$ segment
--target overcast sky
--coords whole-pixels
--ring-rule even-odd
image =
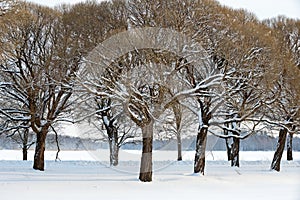
[[[248,10],[254,13],[259,19],[263,19],[275,17],[279,15],[284,15],[291,18],[295,18],[300,19],[300,0],[218,0],[221,4],[229,6],[235,8],[243,8]]]
[[[279,15],[284,15],[291,18],[296,18],[300,19],[300,0],[218,0],[221,4],[229,6],[235,8],[243,8],[248,10],[254,13],[259,19],[263,19],[275,17]],[[45,5],[52,6],[54,6],[63,3],[75,3],[80,2],[85,0],[42,0],[44,1],[38,0],[29,0],[27,1],[31,1]]]

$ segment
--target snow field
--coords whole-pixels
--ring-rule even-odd
[[[122,150],[120,154],[120,165],[116,167],[108,167],[107,149],[95,152],[75,151],[64,151],[60,153],[61,162],[54,162],[55,152],[46,151],[46,170],[43,172],[32,170],[32,161],[18,161],[22,152],[1,150],[0,155],[0,189],[1,199],[28,199],[32,200],[39,199],[47,200],[62,199],[80,200],[85,199],[147,199],[209,199],[214,199],[273,200],[300,200],[300,152],[294,152],[295,162],[282,161],[282,169],[280,173],[269,170],[273,152],[241,152],[241,168],[231,168],[226,160],[226,152],[207,152],[206,175],[202,176],[193,174],[193,152],[183,152],[184,161],[179,162],[173,161],[176,157],[176,151],[158,151],[154,153],[154,166],[153,183],[143,183],[138,181],[140,153],[136,151]],[[32,158],[33,151],[29,152],[29,158]]]

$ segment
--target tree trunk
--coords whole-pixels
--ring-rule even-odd
[[[118,139],[118,131],[116,127],[112,126],[111,127],[107,127],[107,133],[109,141],[110,155],[110,165],[117,166],[118,164],[118,156],[119,152]]]
[[[231,141],[232,139],[230,138],[225,138],[225,142],[227,155],[228,161],[232,160],[231,155],[231,149],[232,145],[231,147],[232,143]],[[224,135],[228,135],[228,130],[224,129]],[[227,127],[229,127],[229,124],[227,123],[224,125]]]
[[[111,140],[112,139],[113,141],[113,138],[111,138],[111,139],[109,139],[109,143],[110,155],[110,165],[113,166],[117,166],[118,164],[118,160],[119,148],[117,143],[112,141]]]
[[[27,156],[28,153],[27,146],[23,146],[22,151],[23,159],[24,161],[28,159]]]
[[[232,146],[232,142],[229,141],[232,139],[229,138],[225,138],[226,148],[228,161],[232,160],[232,156],[230,155],[232,155],[231,153],[232,149],[231,151]]]
[[[182,110],[180,105],[178,101],[177,103],[173,105],[173,110],[175,117],[176,129],[177,145],[177,151],[178,155],[177,156],[177,160],[180,161],[182,160],[182,148],[181,131],[182,115]]]
[[[239,157],[240,143],[240,139],[238,138],[233,138],[233,142],[231,150],[231,165],[232,167],[236,166],[234,167],[239,167]]]
[[[271,166],[272,171],[273,170],[280,171],[280,164],[284,149],[285,145],[286,137],[287,133],[287,129],[280,129],[278,141],[277,146],[273,159]]]
[[[207,134],[208,128],[206,127],[200,127],[198,133],[196,143],[196,151],[194,165],[194,173],[200,173],[204,175],[205,161],[205,154],[207,138]]]
[[[24,131],[23,138],[23,146],[22,148],[23,160],[27,160],[28,158],[27,159],[28,149],[28,145],[27,147],[28,143],[28,139],[29,129],[26,128]]]
[[[293,154],[292,149],[293,149],[292,145],[293,139],[293,134],[291,133],[288,134],[287,145],[287,160],[289,161],[293,160]]]
[[[240,143],[240,139],[238,138],[233,137],[232,141],[233,141],[232,145],[231,146],[231,151],[230,155],[231,161],[231,166],[234,167],[239,167],[239,157]],[[234,131],[232,131],[232,134],[236,136],[239,136],[239,134],[238,130],[240,130],[240,123],[234,122],[230,124],[232,125],[231,126]],[[239,117],[237,114],[236,117]]]
[[[48,126],[44,126],[41,131],[37,134],[37,138],[35,150],[34,161],[33,169],[40,170],[40,171],[44,171],[44,160],[45,144],[46,138],[48,131]]]
[[[177,132],[177,150],[178,154],[177,159],[178,161],[182,161],[182,145],[181,136],[180,132]]]
[[[144,182],[151,182],[152,180],[152,154],[153,130],[153,121],[151,121],[150,124],[147,125],[143,127],[142,128],[143,144],[141,162],[139,179],[140,180]]]
[[[113,157],[114,159],[113,166],[117,166],[119,163],[118,164],[119,158],[119,146],[117,144],[113,147],[115,147],[114,150],[113,155],[114,153]]]

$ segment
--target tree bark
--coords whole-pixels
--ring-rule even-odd
[[[112,125],[113,126],[107,127],[107,133],[109,141],[110,155],[110,165],[117,166],[118,164],[118,156],[119,152],[118,139],[118,131],[116,127]]]
[[[231,147],[232,143],[231,140],[233,139],[229,138],[225,138],[225,143],[226,147],[227,157],[228,161],[232,160],[231,153],[231,149],[232,145]],[[228,130],[226,129],[224,129],[224,135],[228,135]],[[229,124],[227,123],[223,125],[227,126],[225,127],[229,127]]]
[[[23,145],[22,150],[23,160],[27,160],[29,158],[27,157],[28,151],[28,145],[27,147],[28,143],[28,138],[29,130],[27,129],[24,130],[23,139]]]
[[[178,154],[177,157],[177,161],[182,161],[182,143],[181,136],[180,132],[177,132],[177,150]]]
[[[233,138],[233,142],[231,150],[231,166],[234,167],[239,167],[239,157],[240,143],[240,139],[238,138]]]
[[[273,170],[280,171],[280,164],[282,157],[285,145],[286,138],[287,134],[287,129],[280,129],[279,136],[277,144],[277,147],[275,152],[274,155],[271,166],[272,171]]]
[[[27,146],[23,146],[22,151],[23,159],[24,161],[28,159],[27,155],[28,153]]]
[[[230,159],[231,157],[231,166],[234,167],[239,167],[239,157],[240,143],[240,139],[238,138],[233,137],[232,141],[233,141],[232,145],[231,146]],[[233,129],[232,134],[236,136],[239,136],[239,132],[238,131],[240,128],[240,123],[234,122],[230,124],[232,128]],[[236,117],[239,117],[237,114]]]
[[[226,148],[227,155],[228,161],[231,161],[232,160],[232,156],[231,151],[232,153],[231,147],[232,149],[232,143],[229,141],[232,139],[228,138],[225,138]]]
[[[293,149],[292,151],[293,147],[292,143],[293,141],[293,134],[291,133],[288,134],[287,145],[287,160],[289,161],[293,160]]]
[[[207,138],[207,134],[208,128],[206,127],[199,127],[199,130],[197,135],[196,146],[196,151],[194,165],[194,173],[200,173],[204,175],[205,161],[205,154]]]
[[[33,169],[37,170],[44,171],[44,160],[45,144],[46,138],[48,131],[49,126],[44,126],[41,131],[37,134],[37,138],[35,150],[34,161]]]
[[[152,147],[153,139],[153,121],[152,121],[147,125],[146,125],[143,127],[142,128],[143,144],[141,162],[140,171],[139,180],[143,182],[151,182],[152,180],[152,151],[153,145]]]

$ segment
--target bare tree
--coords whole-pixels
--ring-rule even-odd
[[[160,117],[155,125],[155,131],[157,131],[158,137],[158,139],[164,140],[175,139],[177,142],[177,160],[180,161],[183,159],[182,150],[182,138],[184,137],[188,137],[192,136],[191,133],[193,133],[195,127],[194,127],[197,123],[197,121],[192,113],[185,107],[180,104],[180,102],[178,102],[173,104],[171,108],[167,109]]]
[[[300,112],[299,105],[299,90],[294,84],[299,80],[299,74],[298,69],[294,69],[289,72],[293,74],[283,73],[283,82],[279,83],[277,87],[281,91],[281,95],[269,111],[269,115],[267,122],[280,128],[278,141],[276,149],[273,160],[271,165],[271,169],[278,171],[280,171],[280,164],[286,140],[287,134],[291,135],[297,132],[299,128],[299,116]],[[291,148],[291,138],[289,138],[288,144],[290,145],[289,147]],[[291,160],[291,154],[292,148],[288,152]]]
[[[9,137],[21,146],[22,150],[22,154],[23,158],[21,159],[26,160],[28,159],[28,151],[31,146],[35,144],[35,141],[31,140],[35,138],[33,138],[29,136],[33,134],[31,133],[30,135],[30,130],[28,125],[25,124],[28,122],[25,122],[24,127],[22,130],[21,128],[16,130],[11,134],[7,135],[7,137]],[[16,136],[18,137],[13,137]]]
[[[98,107],[96,117],[101,120],[100,126],[105,126],[106,133],[104,136],[109,145],[110,155],[110,164],[114,166],[118,166],[119,154],[119,149],[124,145],[128,143],[135,143],[135,139],[138,135],[137,136],[137,131],[133,124],[128,120],[122,110],[116,111],[119,110],[113,107],[115,106],[111,104],[111,99],[107,98],[98,99],[96,96],[96,103]],[[97,126],[96,123],[93,122],[94,125]]]
[[[166,53],[161,53],[154,50],[153,52],[142,47],[137,43],[140,42],[145,44],[149,41],[142,36],[136,38],[137,41],[131,49],[118,53],[115,52],[106,57],[108,53],[103,53],[102,58],[107,62],[99,61],[99,65],[105,65],[105,73],[93,70],[93,75],[99,77],[103,76],[107,83],[103,86],[92,83],[91,79],[87,81],[86,86],[92,92],[96,94],[110,97],[118,100],[123,107],[125,111],[137,125],[141,127],[143,134],[143,155],[147,155],[149,158],[142,157],[140,179],[144,181],[151,181],[152,173],[152,164],[151,158],[153,134],[153,124],[158,117],[163,113],[166,108],[171,107],[174,103],[179,101],[183,106],[187,107],[195,113],[198,118],[199,126],[197,140],[194,171],[204,173],[206,140],[209,126],[215,126],[224,129],[224,122],[239,123],[254,113],[257,108],[253,102],[253,108],[246,112],[241,114],[242,116],[235,116],[230,119],[219,119],[220,115],[217,114],[225,101],[224,97],[228,90],[224,90],[225,84],[224,80],[245,80],[246,78],[242,77],[227,65],[220,64],[220,61],[227,59],[225,58],[215,59],[221,51],[221,47],[216,52],[216,45],[212,45],[214,42],[219,44],[223,36],[218,34],[219,38],[209,37],[215,28],[220,28],[218,25],[213,23],[210,27],[211,31],[207,31],[204,39],[208,38],[212,41],[206,45],[210,48],[208,51],[212,59],[204,61],[191,58],[192,56],[188,59],[184,56],[171,56]],[[129,9],[130,27],[162,26],[169,23],[177,30],[190,31],[186,35],[191,35],[194,40],[192,43],[197,45],[197,40],[201,41],[201,35],[194,33],[194,26],[188,27],[189,24],[194,22],[197,8],[190,16],[186,11],[184,15],[174,14],[178,11],[173,6],[181,2],[164,3],[159,1],[155,2],[145,1],[144,5],[133,1],[129,3]],[[190,90],[177,90],[174,92],[169,92],[171,86],[165,84],[161,84],[162,76],[158,76],[157,69],[149,68],[142,68],[143,76],[150,74],[149,81],[138,81],[140,73],[135,72],[134,75],[127,73],[134,71],[137,67],[141,67],[146,64],[155,66],[162,63],[167,66],[173,63],[178,63],[173,74],[182,73],[179,83],[183,80],[185,88]],[[171,19],[163,20],[160,12],[160,8],[165,6],[169,8]],[[206,18],[201,21],[198,20],[196,24],[207,28],[209,24]],[[226,24],[220,27],[233,37],[236,35],[233,31],[226,29]],[[242,135],[232,134],[224,137],[243,138],[250,134]],[[130,33],[128,34],[125,41],[130,41],[125,45],[131,46]],[[230,131],[241,133],[241,130],[230,128],[226,128]],[[219,7],[225,17],[229,11]],[[97,54],[92,56],[99,56],[99,52],[103,51],[103,46],[97,49]],[[248,48],[246,51],[250,57],[256,50],[249,51]],[[194,62],[202,66],[198,69],[193,66]],[[114,38],[120,47],[123,43],[118,40],[118,38]],[[95,85],[99,87],[93,90],[88,87]],[[115,43],[111,43],[110,49],[115,49]],[[217,4],[211,4],[212,8],[217,8]],[[183,101],[191,102],[194,106],[189,105]],[[191,5],[196,5],[204,9],[200,3]],[[139,36],[139,33],[132,32],[133,35]],[[246,22],[253,17],[247,16]],[[97,66],[97,62],[93,60],[93,65]],[[186,4],[181,4],[184,11]],[[204,59],[210,57],[202,54]],[[233,63],[237,61],[229,57]],[[154,80],[159,83],[150,84]],[[217,29],[224,34],[222,29]],[[240,56],[245,58],[245,53]],[[115,64],[110,64],[112,59]],[[160,40],[154,37],[154,41]],[[208,20],[209,23],[215,20]],[[228,36],[228,40],[233,38]],[[161,68],[161,72],[166,70]],[[155,97],[159,100],[154,101]],[[187,10],[192,8],[188,6]],[[148,33],[148,37],[152,38]],[[185,99],[192,99],[188,101]]]
[[[0,124],[1,124],[0,135],[4,134],[9,138],[10,138],[20,145],[21,149],[22,147],[23,160],[27,160],[27,151],[34,143],[35,142],[29,141],[29,130],[30,132],[29,120],[26,119],[26,113],[22,107],[18,106],[18,99],[11,96],[7,94],[6,89],[6,87],[9,87],[9,84],[1,81],[0,86],[0,92],[1,96],[0,101],[0,119],[1,117]],[[22,118],[15,118],[18,112],[20,112],[20,117]],[[22,117],[22,111],[24,115]],[[3,73],[0,77],[2,77]]]
[[[123,110],[142,131],[143,141],[143,146],[140,173],[140,181],[152,181],[152,156],[153,126],[155,122],[164,111],[177,103],[182,98],[195,92],[193,91],[185,91],[188,87],[185,80],[185,65],[192,65],[182,62],[183,60],[190,61],[181,54],[183,49],[187,43],[174,46],[174,42],[184,42],[184,38],[180,38],[180,34],[176,34],[172,31],[164,29],[139,29],[120,34],[103,44],[99,45],[91,56],[87,70],[88,74],[82,75],[86,77],[84,84],[88,91],[98,95],[106,96],[119,103]],[[112,51],[106,52],[107,47],[104,45],[109,45],[112,49],[116,43],[126,49],[117,48],[125,53],[114,52],[114,54],[110,54]],[[188,51],[192,54],[186,53],[191,57],[190,62],[197,64],[191,55],[196,52],[201,54],[198,58],[204,60],[206,56],[202,56],[201,48],[194,51]],[[100,76],[104,84],[96,84]],[[115,56],[116,58],[113,63],[110,62],[111,58],[108,56]],[[178,52],[178,55],[171,52],[174,47],[174,52]],[[143,48],[143,46],[150,47],[154,48]],[[171,80],[175,84],[170,84]],[[102,58],[98,59],[101,54]],[[170,51],[166,51],[169,47]]]
[[[88,2],[76,4],[73,6],[62,5],[61,9],[64,13],[63,18],[64,23],[69,27],[69,31],[74,35],[75,39],[78,43],[78,50],[84,59],[98,44],[110,36],[127,29],[127,11],[125,6],[125,2],[121,1],[105,2],[98,3],[94,1],[90,1]],[[118,156],[119,148],[129,139],[135,135],[133,130],[129,130],[123,131],[123,134],[119,133],[119,127],[121,126],[118,122],[122,113],[119,110],[115,109],[110,98],[95,94],[88,94],[82,93],[82,88],[77,90],[81,91],[77,93],[77,104],[80,104],[74,109],[80,112],[80,117],[76,117],[73,121],[78,122],[86,119],[92,122],[96,127],[98,123],[93,120],[100,121],[100,124],[105,128],[106,132],[105,137],[109,143],[110,155],[110,164],[116,166],[118,163]],[[103,80],[99,80],[97,84],[101,85]]]
[[[290,55],[290,58],[286,58],[286,60],[290,59],[294,62],[296,66],[300,67],[300,53],[299,49],[300,45],[300,24],[299,20],[291,19],[281,16],[279,16],[279,17],[263,21],[268,26],[272,28],[273,35],[278,39],[277,44],[281,46],[282,50],[286,52],[285,54]],[[290,132],[288,133],[287,144],[287,159],[289,160],[293,160],[292,149],[293,136],[294,132]],[[283,141],[283,139],[280,140]],[[297,74],[296,72],[295,75]],[[293,129],[296,127],[292,128]]]
[[[2,109],[2,113],[14,121],[29,121],[30,127],[36,135],[36,144],[33,169],[44,170],[44,161],[45,141],[49,129],[67,109],[69,105],[68,101],[72,93],[73,88],[72,81],[75,73],[78,69],[80,57],[75,54],[76,50],[71,47],[70,42],[69,35],[65,35],[65,29],[61,22],[60,14],[52,9],[24,3],[21,10],[4,19],[5,21],[4,26],[6,30],[4,37],[1,38],[2,48],[4,51],[3,57],[4,61],[1,65],[2,75],[6,75],[3,79],[9,84],[5,89],[6,94],[17,100],[24,110],[16,109],[14,113],[10,113]]]

